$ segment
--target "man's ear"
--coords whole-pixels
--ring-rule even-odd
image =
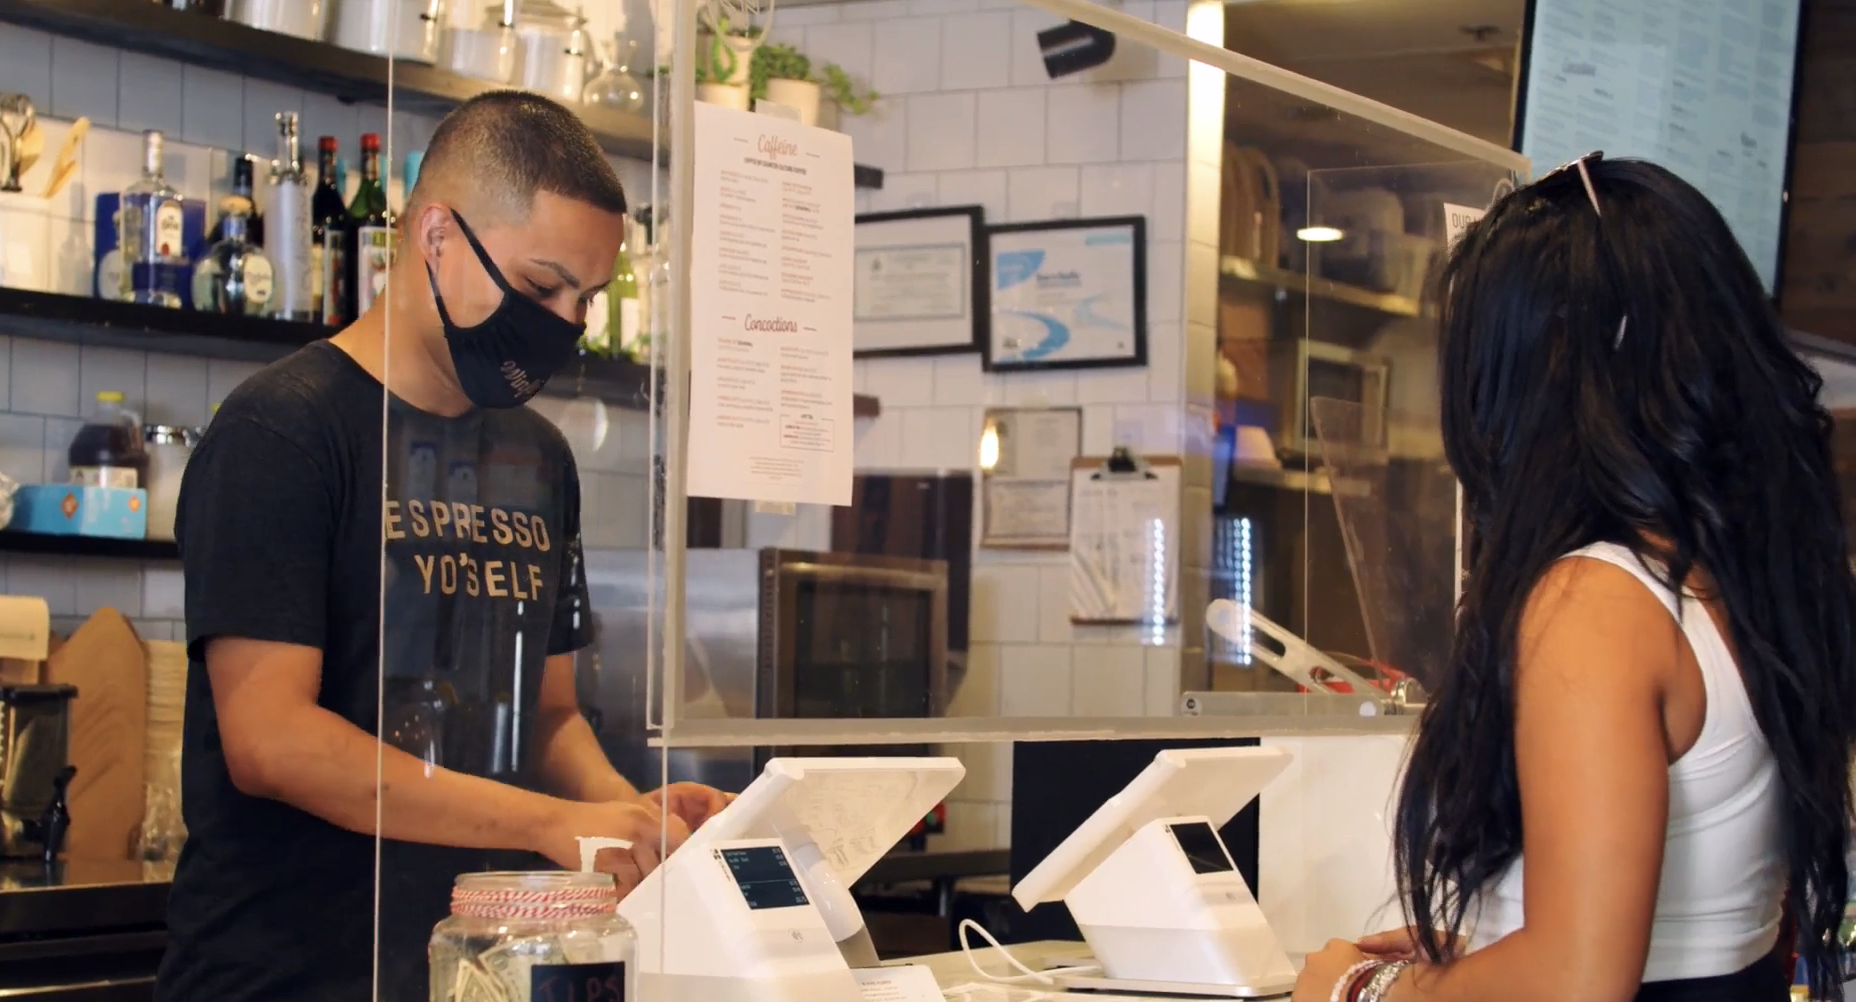
[[[448,207],[435,202],[428,202],[420,208],[410,223],[408,235],[426,260],[435,261],[440,255],[443,244],[457,226]]]

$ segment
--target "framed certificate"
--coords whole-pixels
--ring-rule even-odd
[[[858,215],[856,220],[853,297],[854,309],[853,348],[855,357],[942,354],[981,351],[988,317],[985,266],[981,253],[984,241],[984,218],[981,206],[960,206]]]
[[[983,366],[989,371],[1146,366],[1147,358],[1145,217],[1131,216],[999,225],[988,228],[986,254],[991,314]]]

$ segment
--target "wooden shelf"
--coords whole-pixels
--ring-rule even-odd
[[[238,23],[143,0],[0,0],[0,20],[117,48],[252,77],[335,97],[343,102],[386,105],[390,93],[395,108],[438,117],[475,95],[505,87],[420,63],[388,59],[326,43],[251,28]],[[575,110],[609,153],[645,160],[653,158],[653,124],[650,117],[578,105]],[[857,167],[857,186],[881,189],[884,175],[879,168]],[[47,95],[29,95],[42,102]]]
[[[315,324],[240,317],[14,289],[0,288],[0,329],[13,336],[67,343],[193,355],[217,359],[269,363],[332,333],[330,328]],[[628,361],[593,359],[578,363],[553,378],[544,393],[554,396],[588,394],[626,408],[645,409],[651,389],[649,369]]]
[[[54,556],[150,561],[177,561],[179,557],[178,546],[171,541],[119,539],[87,536],[67,536],[14,531],[0,531],[0,552]]]
[[[1266,267],[1245,258],[1225,257],[1221,259],[1221,274],[1227,280],[1255,284],[1291,292],[1305,293],[1313,298],[1379,312],[1398,317],[1418,317],[1422,306],[1417,300],[1388,293],[1382,293],[1301,273]]]

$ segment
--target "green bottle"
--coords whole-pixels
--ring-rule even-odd
[[[607,289],[607,304],[610,311],[609,326],[610,336],[615,339],[615,353],[631,354],[637,351],[642,330],[640,324],[640,304],[637,278],[627,249],[631,242],[629,238],[619,251],[612,280]]]

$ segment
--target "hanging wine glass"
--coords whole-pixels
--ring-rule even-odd
[[[619,36],[601,43],[602,70],[583,88],[583,103],[635,115],[645,109],[646,101],[641,84],[630,70],[637,48],[637,41]]]

